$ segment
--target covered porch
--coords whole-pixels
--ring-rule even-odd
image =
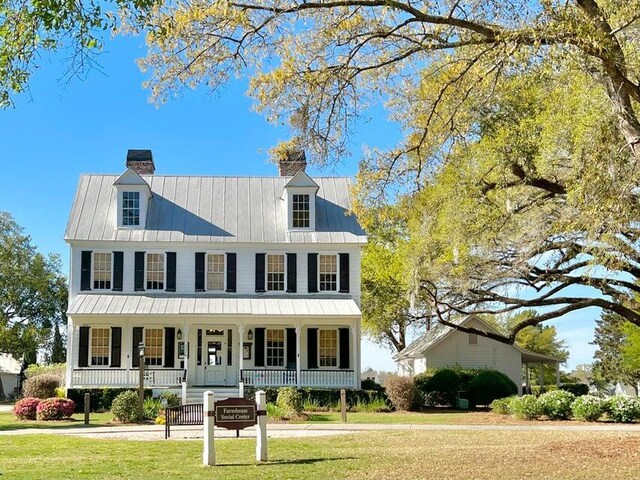
[[[556,387],[560,387],[560,364],[563,360],[556,358],[520,349],[522,356],[522,363],[524,366],[524,378],[523,393],[526,394],[531,392],[530,381],[531,365],[538,365],[538,381],[540,386],[544,388],[545,382],[543,366],[546,365],[553,365],[555,368],[555,383]]]

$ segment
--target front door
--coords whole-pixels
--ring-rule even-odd
[[[198,329],[198,341],[202,354],[201,365],[197,367],[196,378],[197,384],[211,386],[222,385],[226,385],[227,355],[227,331],[223,328],[208,328]]]

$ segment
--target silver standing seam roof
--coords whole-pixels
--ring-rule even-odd
[[[306,316],[339,317],[352,316],[359,317],[361,313],[354,299],[340,298],[288,298],[236,297],[229,298],[175,295],[124,295],[82,294],[75,297],[68,309],[68,315],[187,315],[216,315],[287,316],[302,317]]]
[[[283,189],[291,177],[230,177],[141,175],[152,191],[145,229],[117,229],[117,191],[113,184],[120,176],[86,174],[81,176],[65,234],[65,240],[172,242],[235,242],[258,243],[366,243],[366,236],[353,214],[348,214],[352,205],[350,195],[351,179],[344,177],[319,177],[313,179],[319,186],[316,203],[316,229],[312,232],[288,231]]]

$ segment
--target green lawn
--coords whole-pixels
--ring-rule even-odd
[[[408,412],[374,413],[347,413],[347,422],[358,424],[365,423],[378,424],[455,424],[476,423],[475,419],[488,416],[483,411],[478,414],[474,412],[456,412],[449,411],[445,412],[432,412],[428,413]],[[319,413],[309,413],[308,422],[315,423],[341,423],[342,420],[340,412],[323,412]]]
[[[226,439],[216,441],[217,466],[208,468],[201,466],[202,443],[198,441],[129,441],[93,439],[52,435],[0,436],[0,472],[4,478],[32,480],[43,479],[154,479],[158,478],[221,479],[405,479],[515,480],[524,478],[569,480],[611,480],[637,478],[638,452],[640,448],[640,434],[542,431],[533,434],[523,431],[403,431],[389,432],[365,432],[355,435],[269,440],[269,462],[264,465],[255,465],[255,439]]]
[[[16,419],[13,413],[3,412],[0,415],[0,431],[14,430],[26,428],[34,428],[38,429],[57,428],[84,427],[84,414],[74,414],[71,420],[55,421],[21,421]],[[105,426],[114,420],[111,412],[105,413],[92,413],[90,416],[90,426]]]

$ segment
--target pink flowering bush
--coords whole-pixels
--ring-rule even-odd
[[[30,397],[20,400],[15,403],[13,412],[16,417],[20,420],[36,420],[37,412],[37,408],[41,400],[37,398]]]
[[[37,420],[59,420],[71,417],[75,409],[75,402],[69,399],[53,397],[43,400],[39,403],[36,410],[37,414]]]

